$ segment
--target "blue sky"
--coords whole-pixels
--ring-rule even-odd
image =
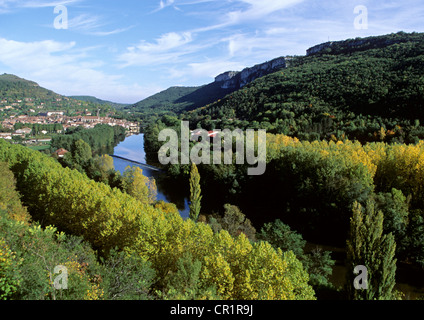
[[[11,73],[36,82],[42,86],[64,95],[92,95],[102,99],[125,103],[134,103],[171,86],[195,86],[210,83],[220,73],[231,70],[238,70],[285,55],[303,55],[309,47],[326,41],[385,34],[399,31],[412,32],[424,32],[424,2],[419,0],[394,1],[338,0],[120,0],[0,0],[0,73]],[[362,29],[353,23],[367,13],[367,27]],[[361,6],[367,11],[353,12],[356,6]],[[360,25],[365,27],[364,20],[360,20]]]

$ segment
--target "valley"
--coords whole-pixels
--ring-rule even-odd
[[[399,33],[324,43],[311,47],[301,56],[281,56],[239,71],[228,71],[217,75],[212,83],[194,87],[174,86],[133,104],[118,104],[87,96],[65,97],[40,87],[36,83],[6,74],[0,77],[2,130],[0,142],[0,169],[4,174],[3,189],[9,192],[1,210],[0,229],[7,244],[28,261],[33,257],[24,249],[32,246],[31,236],[39,243],[37,254],[53,258],[58,249],[62,260],[72,252],[78,259],[66,263],[78,265],[79,283],[97,298],[112,298],[116,289],[110,282],[98,282],[98,277],[110,279],[118,265],[127,273],[134,269],[146,279],[136,288],[124,280],[123,297],[156,299],[291,300],[380,300],[423,299],[424,231],[424,33]],[[226,147],[216,133],[225,129],[267,131],[252,151],[265,153],[264,168],[259,175],[248,175],[251,164],[238,161],[236,150],[224,162],[212,161],[223,158]],[[196,154],[202,161],[160,163],[158,155],[165,142],[159,137],[163,130],[174,130],[175,152],[178,156]],[[352,290],[353,267],[365,264],[371,276],[368,290]],[[32,297],[39,292],[27,292],[18,285],[14,297]],[[231,137],[227,149],[238,149],[235,137]],[[10,257],[9,262],[21,271],[18,261]],[[81,297],[81,293],[68,291],[69,297]],[[43,135],[51,139],[40,146]],[[189,123],[186,131],[181,130],[181,123]],[[201,131],[211,139],[199,139]],[[58,294],[50,286],[48,295]],[[26,145],[35,140],[32,150]]]

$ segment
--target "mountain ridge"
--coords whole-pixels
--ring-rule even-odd
[[[129,104],[127,104],[114,102],[106,100],[101,99],[94,96],[84,95],[74,95],[72,96],[68,96],[68,97],[73,99],[87,102],[91,102],[96,103],[102,105],[109,105],[113,107],[118,110],[123,108]]]
[[[311,141],[327,139],[339,140],[348,139],[356,139],[362,142],[381,141],[416,143],[416,141],[424,139],[424,130],[419,123],[424,123],[424,42],[424,33],[399,33],[382,36],[365,38],[360,41],[352,39],[331,44],[331,52],[325,44],[315,48],[309,55],[293,57],[288,68],[264,76],[226,97],[207,106],[182,115],[194,127],[202,127],[208,129],[231,127],[265,129],[271,133],[279,133]]]
[[[158,115],[170,112],[178,114],[182,112],[194,110],[198,108],[206,107],[222,99],[227,95],[243,88],[258,79],[271,74],[280,70],[289,68],[293,59],[324,55],[351,54],[357,52],[387,47],[393,45],[411,42],[422,41],[422,33],[407,33],[401,32],[378,36],[374,36],[321,43],[307,49],[305,56],[282,56],[254,66],[245,68],[241,71],[226,71],[216,76],[214,82],[198,87],[187,94],[183,92],[175,96],[173,100],[165,99],[162,102],[162,95],[167,95],[175,86],[154,95],[155,104],[151,104],[151,96],[125,108],[128,111],[134,112],[139,115],[154,114]],[[192,99],[196,95],[203,99]]]

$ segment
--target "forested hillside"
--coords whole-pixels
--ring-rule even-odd
[[[422,232],[424,226],[423,173],[424,105],[424,34],[399,34],[352,40],[332,44],[329,51],[325,45],[306,56],[292,58],[288,68],[258,79],[241,89],[212,104],[175,116],[166,115],[145,129],[145,147],[153,156],[162,145],[157,138],[163,128],[173,128],[180,133],[180,120],[189,120],[191,128],[218,129],[267,129],[267,153],[266,172],[260,176],[246,175],[248,165],[238,165],[234,153],[232,165],[197,165],[201,180],[203,211],[210,219],[225,219],[224,203],[236,204],[257,230],[267,227],[274,220],[272,229],[281,237],[282,227],[277,227],[281,222],[299,233],[310,242],[343,247],[352,235],[352,214],[373,216],[376,221],[366,223],[370,226],[382,226],[378,232],[387,240],[385,252],[394,252],[398,264],[417,267],[421,278],[424,271],[424,240]],[[189,178],[190,166],[175,164],[164,166],[170,176],[181,182]],[[393,235],[396,249],[388,241]],[[214,156],[214,150],[211,144],[211,160]],[[364,231],[364,237],[373,231]],[[375,254],[381,249],[373,249]]]
[[[193,128],[199,124],[206,129],[231,127],[246,128],[263,128],[272,133],[280,133],[309,141],[325,139],[342,140],[346,138],[359,141],[416,142],[424,137],[424,130],[422,126],[424,110],[424,35],[420,33],[412,34],[399,33],[394,35],[367,38],[336,43],[316,54],[293,58],[288,68],[256,80],[242,89],[227,96],[221,100],[192,112],[185,112],[183,118],[191,121]]]
[[[123,108],[128,105],[126,104],[118,103],[110,101],[103,100],[92,96],[72,96],[68,97],[77,100],[86,102],[90,102],[101,105],[107,105],[113,107],[118,110]]]
[[[0,75],[0,97],[3,99],[11,98],[9,99],[18,99],[23,97],[22,92],[25,91],[25,94],[29,97],[33,96],[44,100],[55,98],[59,98],[60,96],[52,91],[40,87],[37,83],[20,78],[14,75],[8,74]]]
[[[4,119],[11,116],[28,115],[36,115],[39,113],[50,111],[63,111],[67,115],[73,115],[79,112],[90,112],[96,115],[98,111],[103,116],[109,113],[114,113],[115,109],[111,106],[107,104],[99,104],[98,101],[83,101],[63,96],[52,91],[39,86],[37,83],[9,74],[0,75],[0,119]]]
[[[210,84],[198,87],[172,87],[159,93],[145,99],[134,105],[127,106],[122,109],[123,112],[131,112],[132,117],[135,118],[147,119],[153,116],[159,116],[170,113],[177,114],[189,110],[195,109],[218,100],[235,89],[225,89],[221,88],[220,84],[214,82]]]

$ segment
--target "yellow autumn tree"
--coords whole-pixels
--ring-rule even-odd
[[[143,175],[143,172],[141,168],[136,166],[133,167],[129,166],[125,170],[123,176],[123,189],[129,194],[134,197],[138,200],[144,203],[149,204],[153,203],[156,199],[157,191],[156,183],[154,178],[149,178]]]
[[[243,234],[236,238],[231,237],[225,230],[214,234],[210,226],[206,224],[183,219],[175,209],[165,213],[162,208],[153,206],[117,189],[102,183],[97,183],[78,171],[63,167],[53,159],[20,146],[16,146],[0,141],[0,160],[11,162],[20,185],[23,197],[29,205],[29,211],[47,225],[54,225],[72,234],[82,236],[101,252],[107,252],[116,246],[150,263],[156,274],[155,290],[165,289],[177,271],[178,261],[188,253],[201,264],[202,273],[198,278],[208,287],[215,287],[220,296],[231,299],[313,299],[312,289],[308,285],[304,270],[297,264],[298,268],[290,269],[290,264],[286,257],[266,244],[251,244]],[[89,298],[102,297],[97,287],[90,287],[84,296]],[[34,246],[33,250],[39,250],[38,246]],[[140,189],[144,189],[140,182]]]

